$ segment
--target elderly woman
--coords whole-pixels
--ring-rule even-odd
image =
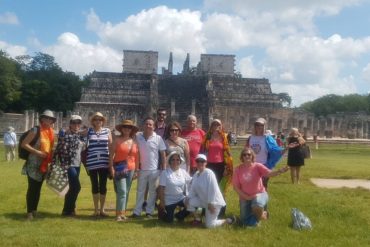
[[[134,174],[138,169],[139,165],[139,153],[137,144],[134,138],[138,130],[138,129],[131,120],[123,120],[121,124],[115,126],[115,129],[121,134],[114,138],[113,145],[111,146],[110,153],[109,167],[110,173],[114,180],[114,186],[116,194],[116,221],[122,221],[126,220],[126,212],[129,195],[130,190]]]
[[[287,143],[288,155],[287,164],[290,168],[291,178],[292,183],[294,184],[298,184],[300,179],[300,169],[304,164],[304,154],[302,148],[302,147],[305,143],[304,139],[299,132],[297,128],[292,128],[289,135],[287,139]]]
[[[189,173],[190,171],[190,158],[189,147],[188,142],[184,139],[180,137],[181,129],[181,125],[177,122],[173,122],[168,125],[167,130],[166,136],[168,136],[168,137],[165,141],[166,147],[166,151],[167,155],[172,152],[175,151],[179,153],[181,157],[182,163],[181,161],[180,167]]]
[[[272,171],[262,164],[255,162],[255,152],[250,148],[245,148],[240,155],[241,164],[234,170],[232,182],[234,189],[239,196],[240,206],[240,220],[242,225],[247,226],[257,226],[260,220],[267,218],[267,213],[264,209],[268,201],[268,195],[262,181],[262,177],[271,177],[279,175],[287,171],[290,167],[284,167],[276,171]]]
[[[195,212],[196,208],[205,208],[205,224],[207,228],[214,228],[226,224],[231,224],[235,222],[235,218],[219,219],[218,218],[219,213],[222,207],[226,206],[225,201],[219,188],[215,174],[210,169],[206,168],[207,162],[207,157],[203,154],[198,154],[196,157],[197,169],[199,170],[194,174],[190,188],[189,194],[185,200],[185,204],[188,211]]]
[[[54,142],[54,131],[52,127],[56,120],[53,112],[49,110],[45,110],[39,117],[39,126],[34,127],[30,130],[25,138],[20,145],[30,153],[23,167],[22,172],[23,174],[27,175],[28,181],[28,187],[26,199],[27,203],[27,219],[31,220],[36,217],[38,204],[39,202],[41,188],[48,168],[48,164],[52,161],[52,153]],[[33,141],[37,139],[37,142]]]
[[[180,222],[190,213],[185,209],[184,200],[187,186],[188,186],[191,179],[188,173],[184,170],[180,168],[182,161],[183,161],[181,155],[176,151],[174,151],[169,154],[167,159],[169,167],[161,173],[159,185],[160,210],[164,211],[163,220],[170,223],[173,222],[175,216]],[[175,210],[178,206],[183,208],[174,215]]]
[[[108,216],[104,209],[107,190],[107,180],[109,173],[109,148],[112,144],[112,137],[111,133],[109,129],[103,127],[106,121],[106,119],[101,112],[96,112],[91,118],[91,122],[92,128],[89,128],[87,134],[87,142],[88,140],[87,153],[86,168],[88,171],[92,187],[92,191],[94,207],[94,212],[93,216],[100,216],[104,217]],[[100,202],[100,208],[98,207]]]

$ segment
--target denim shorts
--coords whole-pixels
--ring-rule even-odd
[[[258,222],[257,218],[253,215],[252,211],[252,207],[258,206],[256,207],[264,208],[267,204],[268,200],[268,196],[267,192],[264,192],[262,193],[257,194],[255,198],[251,200],[240,200],[240,216],[241,224],[247,226],[255,226],[259,223]]]

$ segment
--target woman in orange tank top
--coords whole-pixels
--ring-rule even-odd
[[[116,194],[116,220],[121,221],[126,220],[125,211],[126,211],[129,194],[130,189],[135,172],[138,170],[139,156],[137,144],[134,138],[136,133],[138,129],[131,120],[125,120],[114,128],[122,134],[114,138],[113,144],[110,153],[109,169],[110,173],[114,180],[114,187]]]

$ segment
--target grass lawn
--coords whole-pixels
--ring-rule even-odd
[[[280,176],[271,179],[269,185],[270,202],[269,203],[270,219],[263,222],[259,228],[242,228],[236,225],[223,227],[216,229],[194,228],[188,222],[182,223],[166,224],[154,219],[137,219],[126,222],[114,222],[115,195],[113,189],[112,181],[108,181],[107,205],[111,218],[95,220],[91,217],[93,205],[90,189],[90,182],[84,170],[81,170],[81,178],[82,188],[77,204],[79,217],[75,219],[64,218],[60,217],[63,201],[44,184],[39,205],[39,217],[31,222],[25,221],[25,195],[27,186],[26,177],[20,174],[22,161],[11,163],[0,161],[0,246],[188,246],[341,246],[370,246],[370,191],[363,189],[325,189],[316,187],[308,180],[313,177],[328,178],[355,178],[370,179],[370,147],[365,145],[328,145],[320,145],[319,150],[313,150],[313,158],[306,161],[306,165],[302,170],[302,182],[298,185],[291,185],[289,172]],[[300,209],[311,219],[313,226],[313,231],[297,231],[292,229],[290,211],[293,207]],[[230,189],[227,198],[227,213],[239,215],[238,199],[236,193]],[[135,181],[129,202],[129,208],[134,207],[136,187]],[[233,150],[234,161],[237,166],[240,147],[236,146]],[[283,166],[287,162],[284,158],[278,166]],[[1,158],[4,150],[0,148]]]

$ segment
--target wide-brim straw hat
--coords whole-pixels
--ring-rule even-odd
[[[90,119],[91,119],[90,122],[93,123],[93,121],[95,118],[99,118],[103,119],[103,122],[106,123],[106,119],[102,113],[98,112],[97,112],[93,114]]]
[[[56,122],[56,118],[54,114],[51,110],[45,110],[41,115],[40,113],[39,119],[41,120],[43,118],[49,118],[53,120],[53,124],[54,123]]]
[[[132,129],[132,131],[136,132],[140,129],[136,126],[135,126],[132,120],[123,120],[120,124],[116,125],[115,128],[116,130],[121,131],[121,128],[124,126],[130,126]]]
[[[217,119],[213,119],[211,123],[211,126],[215,124],[216,123],[222,126],[222,124],[221,120]]]

